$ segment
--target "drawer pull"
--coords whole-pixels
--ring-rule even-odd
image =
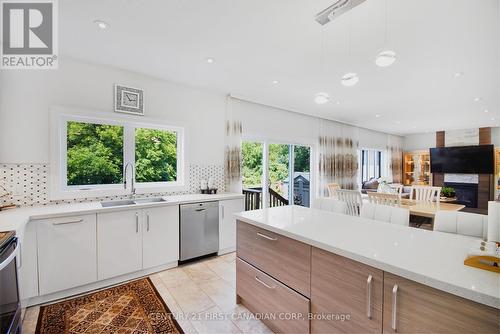
[[[265,239],[272,241],[277,241],[277,238],[273,238],[261,233],[257,232],[257,235]]]
[[[82,219],[80,219],[72,221],[60,222],[56,222],[52,223],[52,225],[56,225],[54,226],[61,225],[74,224],[83,222],[84,221],[83,217]]]
[[[150,217],[149,213],[146,214],[147,220],[147,232],[151,231],[150,230]]]
[[[392,317],[391,326],[394,331],[398,330],[397,329],[396,319],[397,315],[397,300],[398,286],[399,285],[395,284],[392,290]]]
[[[369,275],[367,279],[367,316],[370,320],[372,318],[371,313],[371,303],[372,285],[372,275]]]
[[[136,233],[139,233],[139,217],[138,213],[135,214],[136,218]]]
[[[266,288],[271,289],[275,289],[275,286],[271,286],[266,283],[260,279],[256,276],[255,275],[255,280],[266,287]]]

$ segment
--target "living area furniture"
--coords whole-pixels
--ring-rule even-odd
[[[394,206],[399,206],[401,201],[400,195],[396,194],[391,194],[374,192],[370,192],[367,194],[370,203],[385,205]]]
[[[336,191],[340,189],[341,189],[339,184],[337,183],[330,183],[326,185],[328,186],[327,187],[328,191],[330,197],[335,197],[336,195]]]
[[[422,202],[440,202],[440,194],[442,187],[422,186],[413,185],[411,188],[410,197],[411,200],[414,200]]]
[[[484,239],[487,237],[488,221],[488,216],[473,213],[450,211],[438,211],[435,216],[433,230],[437,231],[465,235]]]
[[[354,216],[359,216],[360,211],[363,204],[361,194],[358,190],[351,190],[341,189],[336,191],[337,196],[339,200],[345,202],[347,206],[346,214]]]
[[[407,186],[412,185],[432,185],[432,181],[430,170],[430,154],[429,150],[420,150],[416,151],[410,151],[404,153],[403,170],[403,184]]]
[[[409,219],[410,213],[408,208],[403,208],[395,206],[390,206],[381,204],[369,203],[365,203],[361,209],[360,217],[371,219],[404,226],[409,226]]]

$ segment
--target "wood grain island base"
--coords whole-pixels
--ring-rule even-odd
[[[479,333],[500,333],[500,309],[469,300],[407,279],[322,249],[280,234],[277,228],[268,231],[263,224],[254,225],[248,219],[237,222],[237,251],[236,286],[237,302],[244,305],[276,333]]]

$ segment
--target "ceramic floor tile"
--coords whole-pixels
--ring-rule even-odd
[[[213,271],[209,269],[205,262],[194,263],[182,267],[182,270],[196,283],[198,283],[216,279],[218,279],[218,277]]]
[[[272,334],[273,332],[262,322],[254,317],[248,309],[241,305],[237,305],[232,311],[233,315],[232,320],[241,331],[246,334]]]
[[[206,266],[214,272],[220,277],[229,282],[235,280],[236,278],[236,269],[235,264],[231,264],[221,259],[212,261],[206,263]]]
[[[176,267],[178,268],[173,268],[159,273],[157,274],[161,279],[167,288],[178,286],[185,283],[187,281],[191,280],[187,273],[181,268],[183,267]]]
[[[236,257],[236,252],[232,252],[232,253],[225,254],[219,257],[221,259],[225,261],[230,263],[235,261]]]
[[[231,317],[228,317],[226,313],[222,312],[218,307],[214,307],[202,312],[198,313],[191,319],[191,323],[199,333],[208,334],[225,334],[242,333],[242,331],[231,321]]]
[[[167,289],[179,305],[184,313],[192,313],[201,312],[215,306],[212,300],[193,282],[191,282],[172,288]]]
[[[221,310],[225,312],[232,311],[236,306],[235,290],[231,285],[223,280],[219,280],[221,279],[201,283],[198,285],[210,298]]]

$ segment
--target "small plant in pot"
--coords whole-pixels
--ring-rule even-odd
[[[454,198],[455,196],[455,189],[451,187],[443,187],[441,190],[441,196],[448,198]]]

